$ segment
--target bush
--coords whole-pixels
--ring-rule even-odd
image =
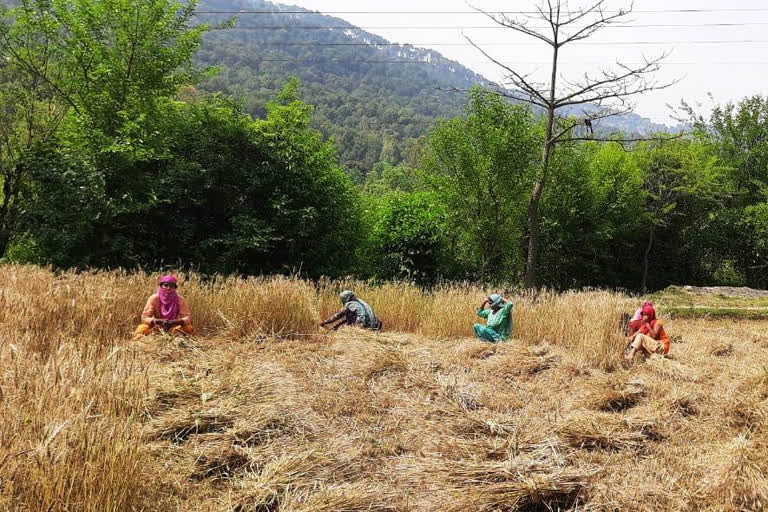
[[[380,278],[400,278],[412,280],[422,283],[434,282],[446,269],[447,242],[446,233],[446,211],[433,194],[425,192],[409,193],[393,193],[381,200],[371,197],[368,201],[368,215],[370,230],[363,252],[363,260],[370,262],[368,273]]]

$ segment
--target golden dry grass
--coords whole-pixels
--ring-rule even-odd
[[[489,345],[470,338],[474,309],[488,291],[467,284],[425,292],[409,284],[311,283],[286,277],[242,279],[183,275],[181,291],[190,301],[198,335],[185,339],[158,337],[132,342],[130,336],[146,297],[153,290],[154,275],[121,272],[57,273],[34,267],[2,266],[0,310],[0,510],[272,511],[571,510],[762,510],[768,507],[768,364],[763,322],[671,320],[666,329],[685,340],[674,344],[669,358],[654,357],[630,367],[622,366],[618,316],[636,303],[628,297],[599,291],[515,297],[515,337],[507,344]],[[331,333],[319,329],[318,321],[338,308],[337,292],[350,287],[377,309],[387,329],[378,334],[352,329]]]

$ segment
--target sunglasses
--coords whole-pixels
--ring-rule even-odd
[[[177,285],[173,283],[162,283],[161,282],[160,287],[165,288],[177,288]]]

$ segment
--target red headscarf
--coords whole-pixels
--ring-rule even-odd
[[[649,305],[653,306],[652,302],[648,301],[645,301],[641,307],[637,308],[634,314],[631,318],[630,321],[634,322],[635,321],[641,321],[642,319],[642,312],[644,307]]]
[[[628,334],[631,335],[642,327],[643,322],[642,319],[643,308],[647,306],[653,307],[652,302],[646,300],[643,305],[636,310],[634,314],[631,318],[628,324]]]
[[[642,308],[642,312],[643,314],[648,316],[651,321],[655,320],[656,319],[656,315],[655,310],[652,304],[648,303],[645,303]]]
[[[178,318],[179,308],[179,298],[176,291],[176,288],[164,288],[158,285],[157,292],[160,303],[160,308],[161,318],[169,320],[174,320]],[[177,284],[177,279],[171,275],[165,275],[159,279],[158,284],[169,283]]]
[[[649,304],[644,304],[642,309],[642,313],[648,316],[648,323],[652,329],[654,328],[656,323],[656,315],[655,310],[653,306]],[[643,323],[639,330],[643,334],[648,334],[650,332],[645,323]]]

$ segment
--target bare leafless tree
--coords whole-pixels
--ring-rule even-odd
[[[558,143],[579,140],[598,140],[624,143],[647,139],[605,138],[595,137],[591,130],[593,122],[607,117],[625,114],[633,109],[632,100],[641,94],[673,85],[677,81],[659,82],[653,77],[667,53],[651,59],[644,58],[642,63],[633,65],[616,62],[613,69],[605,69],[593,74],[586,73],[573,80],[558,75],[558,66],[561,49],[565,46],[588,38],[607,26],[626,23],[633,6],[610,11],[605,8],[606,0],[596,0],[587,7],[572,8],[567,0],[544,0],[529,14],[521,14],[511,18],[502,12],[488,12],[473,6],[472,7],[500,25],[538,40],[552,48],[550,83],[536,83],[531,76],[499,61],[470,39],[467,40],[486,57],[505,70],[507,81],[497,92],[505,96],[540,107],[545,113],[546,128],[542,151],[542,165],[533,188],[528,208],[529,234],[525,281],[526,288],[535,288],[537,281],[536,270],[539,245],[539,205],[548,177],[553,150]],[[590,106],[578,117],[560,115],[560,110],[572,111],[580,105]],[[546,28],[542,30],[530,24],[531,21],[544,23]],[[578,135],[575,129],[583,125],[588,129]]]

